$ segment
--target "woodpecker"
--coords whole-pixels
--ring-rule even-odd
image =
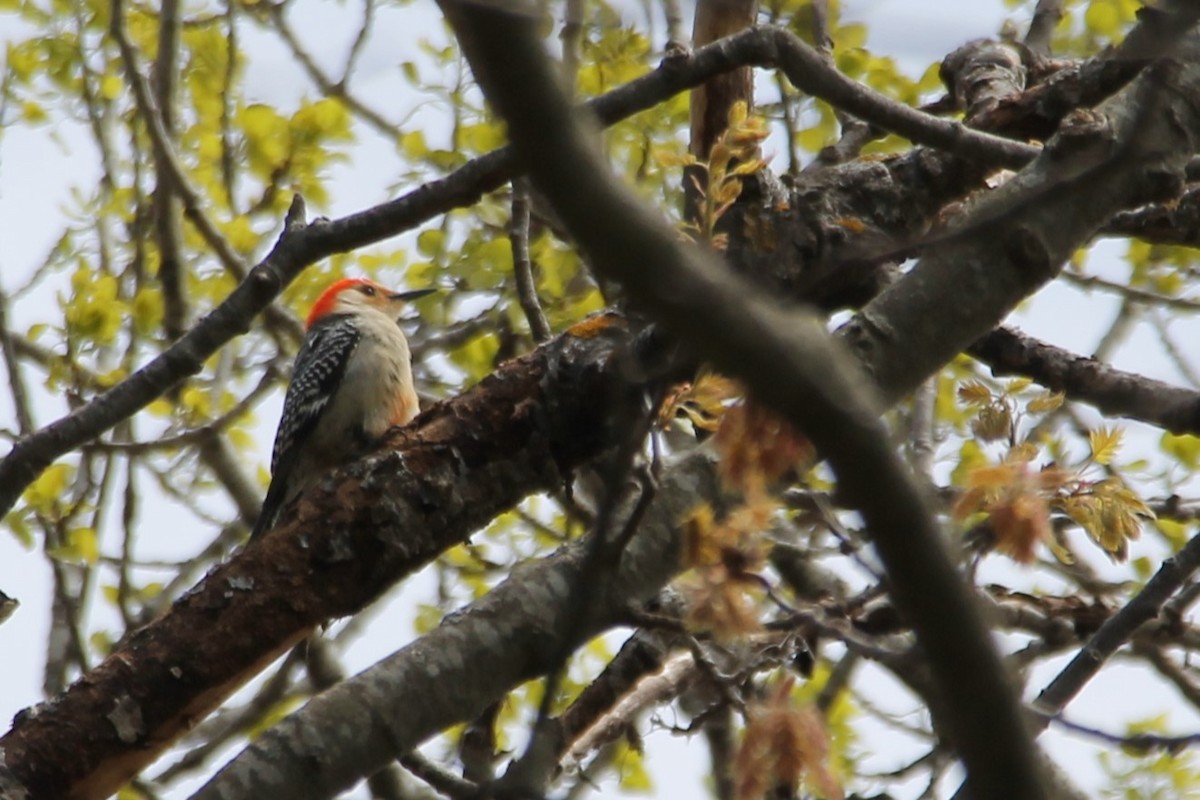
[[[396,320],[407,302],[431,294],[434,288],[395,293],[370,280],[353,278],[336,281],[318,298],[306,320],[306,335],[296,358],[272,453],[272,480],[251,538],[255,539],[275,525],[283,508],[327,471],[352,459],[363,447],[392,427],[406,424],[418,414],[418,398],[414,390],[409,345]]]

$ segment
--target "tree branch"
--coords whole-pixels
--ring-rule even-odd
[[[1186,581],[1200,568],[1200,536],[1194,536],[1179,552],[1164,561],[1156,574],[1132,600],[1106,620],[1069,663],[1039,694],[1034,703],[1035,710],[1051,716],[1058,714],[1075,696],[1113,654],[1133,636],[1141,625],[1157,616],[1162,607],[1179,588]],[[1037,723],[1039,732],[1049,723],[1047,717],[1040,717]]]
[[[1048,58],[1051,54],[1051,44],[1054,31],[1063,14],[1063,0],[1038,0],[1035,10],[1024,40],[1026,47],[1038,58]]]
[[[1200,144],[1200,112],[1185,100],[1200,93],[1200,69],[1194,65],[1195,40],[1189,40],[1187,51],[1147,69],[1142,76],[1097,109],[1075,115],[1048,144],[1039,159],[1001,187],[978,198],[951,224],[913,270],[887,288],[839,332],[869,368],[879,384],[901,395],[915,389],[921,379],[996,327],[1017,304],[1054,277],[1076,248],[1086,243],[1117,211],[1179,192],[1187,161]],[[1184,2],[1176,24],[1189,30],[1200,13],[1200,6]]]
[[[952,735],[980,797],[1044,797],[1035,758],[1014,693],[988,639],[975,603],[955,572],[920,491],[895,454],[845,354],[830,343],[819,322],[809,315],[787,314],[725,268],[712,254],[678,245],[676,234],[617,185],[564,99],[526,16],[447,0],[442,5],[485,93],[508,123],[511,137],[533,180],[592,259],[596,269],[620,280],[631,296],[719,368],[744,380],[753,392],[803,430],[832,465],[847,500],[863,514],[893,581],[893,592],[904,613],[911,618],[952,712],[948,717]],[[789,55],[780,53],[786,69]]]
[[[966,352],[990,366],[994,376],[1021,375],[1032,379],[1048,389],[1065,392],[1070,399],[1090,404],[1107,416],[1121,416],[1146,422],[1177,434],[1187,433],[1200,434],[1200,393],[1117,369],[1095,359],[1079,355],[1038,340],[1013,328],[1001,327],[992,331],[973,344]]]
[[[586,575],[590,538],[575,543],[530,568],[517,571],[500,586],[417,641],[316,698],[262,735],[193,797],[197,800],[252,797],[328,798],[455,721],[471,720],[512,687],[560,666],[556,657],[564,643],[574,647],[626,617],[629,603],[650,598],[679,568],[679,541],[674,528],[699,496],[713,496],[718,488],[710,454],[696,453],[670,470],[615,571]],[[573,611],[581,594],[589,597],[590,613],[582,625]],[[337,752],[338,758],[316,757],[314,747],[325,753]],[[353,727],[342,724],[347,717],[357,720]],[[321,730],[319,739],[310,738],[313,730]],[[448,683],[455,691],[441,691]]]
[[[324,621],[355,613],[392,585],[532,492],[558,485],[564,473],[597,454],[611,440],[607,420],[641,393],[626,383],[617,352],[627,353],[631,343],[620,320],[607,315],[582,324],[528,355],[507,363],[469,392],[427,410],[409,427],[392,433],[384,449],[327,478],[293,505],[279,528],[214,571],[159,618],[134,634],[51,705],[20,715],[0,743],[7,769],[32,799],[108,797],[246,680]],[[133,729],[116,724],[111,715],[117,698],[123,717],[139,721]]]

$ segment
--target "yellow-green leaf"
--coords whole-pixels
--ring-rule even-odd
[[[117,75],[109,74],[103,77],[100,84],[100,92],[103,97],[108,100],[113,100],[120,96],[124,90],[124,83]]]
[[[1200,463],[1200,437],[1189,434],[1178,435],[1167,432],[1162,435],[1160,442],[1160,446],[1163,451],[1177,460],[1183,465],[1194,470]]]
[[[1123,437],[1123,429],[1103,426],[1089,432],[1089,440],[1093,461],[1102,465],[1108,465],[1119,450]]]
[[[50,466],[23,492],[23,500],[34,510],[45,513],[60,499],[66,488],[68,482],[73,475],[75,469],[71,465],[59,463]]]
[[[1044,392],[1035,397],[1028,402],[1026,406],[1027,413],[1036,414],[1046,413],[1056,410],[1061,407],[1065,399],[1065,394],[1061,392]]]
[[[1116,3],[1111,0],[1092,0],[1084,14],[1084,21],[1088,29],[1096,35],[1110,38],[1118,33],[1120,25],[1120,14]]]
[[[99,549],[97,531],[92,527],[76,527],[69,530],[67,536],[67,546],[77,559],[89,565],[94,564],[99,560]]]
[[[436,228],[433,228],[420,232],[417,239],[417,247],[419,252],[423,255],[431,258],[440,255],[443,249],[445,240],[445,233],[441,230]]]
[[[429,151],[423,131],[419,130],[415,130],[401,135],[399,139],[399,145],[402,152],[406,158],[415,161],[423,158]]]

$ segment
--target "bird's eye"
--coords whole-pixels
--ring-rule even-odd
[[[369,285],[363,285],[360,290],[367,296],[372,296],[376,295],[376,290],[373,286]]]

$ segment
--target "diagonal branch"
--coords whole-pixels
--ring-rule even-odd
[[[697,496],[713,496],[717,490],[715,468],[710,454],[700,451],[670,470],[615,571],[587,571],[590,538],[573,544],[528,569],[515,571],[504,583],[461,612],[448,617],[438,628],[362,673],[311,700],[302,713],[293,714],[266,732],[192,797],[196,800],[212,800],[254,797],[329,798],[452,723],[474,719],[509,688],[559,667],[556,656],[564,644],[574,647],[627,617],[629,604],[650,597],[679,570],[680,544],[675,525],[692,507]],[[582,623],[572,611],[578,597],[587,595],[591,613]],[[618,513],[622,520],[630,509],[626,506]]]
[[[994,330],[973,344],[967,352],[991,367],[993,375],[1021,375],[1032,379],[1048,389],[1065,392],[1070,399],[1090,404],[1107,416],[1121,416],[1146,422],[1177,434],[1187,433],[1200,434],[1200,393],[1118,369],[1096,359],[1079,355],[1039,340],[1013,328],[1002,327]]]
[[[1138,594],[1116,613],[1107,619],[1067,665],[1039,694],[1034,703],[1034,709],[1051,717],[1063,710],[1066,706],[1117,650],[1132,638],[1141,625],[1156,617],[1163,606],[1178,589],[1200,569],[1200,536],[1194,536],[1179,552],[1164,561],[1158,571]],[[1040,732],[1050,721],[1048,716],[1039,716],[1036,723]]]
[[[981,797],[1044,797],[1033,750],[1015,695],[989,639],[975,603],[954,569],[920,491],[895,454],[850,359],[827,338],[819,322],[808,314],[788,313],[732,274],[709,252],[679,246],[675,233],[616,183],[564,99],[527,15],[446,0],[442,5],[485,93],[508,123],[511,136],[534,181],[587,252],[596,269],[620,280],[633,298],[723,370],[744,380],[753,392],[803,430],[832,465],[846,499],[864,515],[893,581],[894,596],[920,638],[950,709],[950,731]]]
[[[158,619],[132,634],[115,651],[50,705],[19,717],[0,743],[4,768],[25,787],[29,800],[108,797],[245,681],[326,620],[356,613],[390,587],[530,493],[559,485],[564,474],[609,446],[611,415],[640,400],[641,392],[627,384],[617,353],[629,353],[631,342],[618,317],[599,317],[506,365],[462,396],[430,408],[409,427],[393,433],[385,449],[363,459],[316,486],[291,509],[280,528],[213,571]],[[114,702],[130,725],[116,724]]]

